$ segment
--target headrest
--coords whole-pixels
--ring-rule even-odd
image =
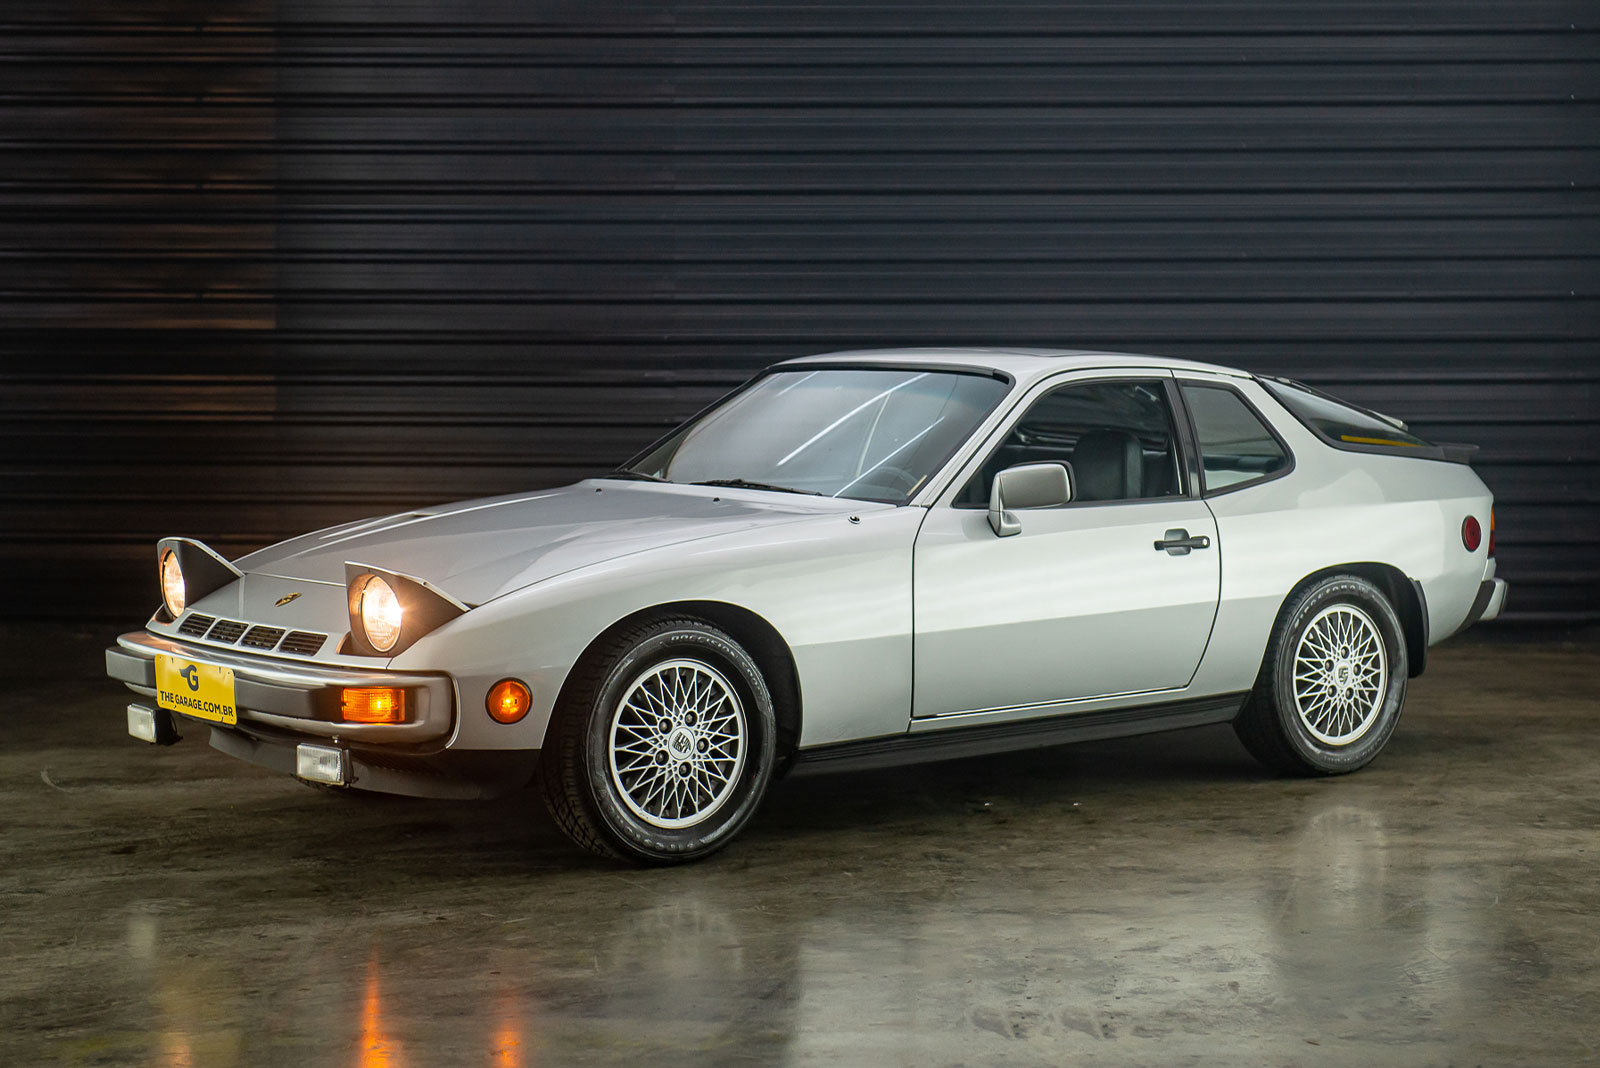
[[[1141,494],[1143,469],[1142,450],[1138,437],[1130,432],[1104,429],[1089,432],[1080,438],[1073,452],[1072,466],[1076,481],[1073,491],[1075,499],[1097,501],[1139,498]]]

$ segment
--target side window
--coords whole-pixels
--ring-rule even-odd
[[[1210,493],[1262,479],[1286,469],[1290,462],[1287,452],[1260,418],[1236,392],[1226,387],[1184,383],[1181,388],[1194,422],[1201,456],[1205,491]]]
[[[958,506],[987,506],[992,479],[1000,470],[1019,464],[1039,462],[1063,462],[1072,469],[1074,501],[1115,501],[1181,496],[1183,492],[1172,415],[1163,379],[1082,383],[1060,387],[1034,402],[972,480],[962,490],[954,503]]]

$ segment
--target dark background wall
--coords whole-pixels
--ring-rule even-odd
[[[1481,443],[1480,471],[1499,497],[1501,564],[1523,617],[1594,617],[1600,598],[1600,285],[1600,17],[1577,2],[953,4],[542,4],[527,0],[81,1],[7,6],[0,29],[0,532],[10,615],[138,618],[155,604],[152,540],[190,532],[231,555],[298,531],[402,506],[563,482],[612,464],[766,362],[826,348],[930,343],[1093,346],[1189,356],[1297,376],[1408,419],[1426,436]]]

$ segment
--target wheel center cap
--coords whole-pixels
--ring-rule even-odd
[[[679,727],[670,733],[667,739],[667,747],[676,757],[686,757],[694,753],[694,738],[692,732],[685,728]]]
[[[1353,669],[1350,661],[1340,661],[1334,667],[1334,680],[1336,685],[1342,689],[1347,688],[1352,684]]]

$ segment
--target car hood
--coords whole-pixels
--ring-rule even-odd
[[[818,515],[890,507],[856,501],[755,491],[606,480],[590,480],[559,489],[478,500],[408,512],[330,528],[273,545],[235,561],[244,572],[344,585],[347,560],[422,578],[466,604],[475,605],[568,571],[643,551],[765,525],[783,524]]]

